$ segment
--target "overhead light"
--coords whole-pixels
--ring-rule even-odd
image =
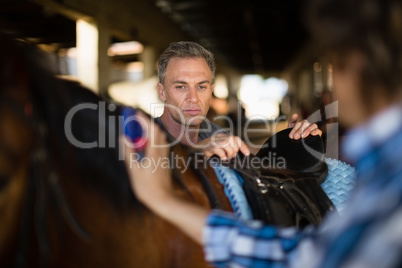
[[[127,42],[115,43],[109,47],[108,52],[107,52],[109,56],[114,56],[129,55],[142,53],[143,49],[143,45],[139,42],[135,41],[131,41]]]

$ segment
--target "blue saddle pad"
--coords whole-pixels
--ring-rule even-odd
[[[216,174],[219,181],[224,187],[224,191],[226,195],[230,202],[236,216],[241,219],[248,220],[253,219],[252,212],[245,195],[244,191],[242,187],[243,183],[243,180],[237,172],[227,167],[221,165],[217,163],[212,163]]]
[[[328,168],[328,174],[325,181],[321,185],[322,188],[326,193],[340,214],[342,215],[342,212],[345,207],[345,204],[353,187],[355,183],[356,177],[356,172],[355,168],[346,163],[336,159],[329,158],[325,158]]]

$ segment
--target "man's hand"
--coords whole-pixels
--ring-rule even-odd
[[[216,155],[223,160],[234,158],[239,151],[240,151],[247,156],[251,153],[248,147],[239,137],[225,134],[223,133],[217,133],[211,137],[201,141],[196,144],[193,148],[204,153],[207,158],[214,156],[212,155]]]
[[[297,122],[298,116],[297,114],[293,114],[289,120],[288,122],[288,126],[289,128],[293,128],[289,134],[289,137],[296,140],[300,138],[300,137],[304,138],[311,134],[311,135],[315,136],[316,135],[322,135],[322,132],[315,123],[311,123],[307,120],[303,120],[299,122]]]

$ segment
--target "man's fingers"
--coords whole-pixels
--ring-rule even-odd
[[[235,157],[238,151],[239,150],[237,146],[229,146],[229,144],[225,145],[227,146],[212,147],[204,151],[204,155],[208,158],[212,157],[213,155],[217,155],[220,159],[225,160],[231,159],[231,158]]]
[[[225,148],[226,154],[228,159],[230,159],[234,158],[239,150],[240,149],[236,146],[237,147],[229,147]]]
[[[300,138],[301,137],[305,137],[309,135],[310,134],[308,129],[307,129],[310,124],[307,120],[303,120],[303,121],[298,122],[295,127],[294,126],[295,132],[293,134],[293,138],[296,140]]]
[[[290,117],[290,118],[288,122],[288,128],[292,128],[294,127],[296,123],[298,118],[298,114],[296,113],[294,114]]]
[[[317,124],[313,123],[312,125],[309,121],[305,120],[302,120],[304,121],[297,122],[289,134],[289,137],[296,140],[302,137],[303,138],[304,138],[311,134],[312,135],[322,135],[322,131],[319,129],[318,128]]]
[[[300,128],[297,132],[299,137],[303,137],[303,138],[308,136],[310,133],[311,129],[309,128],[311,125],[311,123],[306,120],[303,120],[302,122],[302,126]]]
[[[322,131],[318,129],[318,126],[314,123],[315,124],[310,124],[303,130],[302,135],[303,138],[306,137],[311,134],[314,135],[321,135],[322,133]]]
[[[204,149],[204,155],[208,158],[214,156],[212,155],[216,155],[223,160],[234,158],[240,150],[246,156],[250,155],[250,150],[246,144],[238,137],[221,133],[219,133],[210,138],[207,149]]]
[[[250,150],[246,144],[238,137],[237,136],[235,142],[236,142],[238,146],[234,156],[233,157],[236,155],[239,150],[246,156],[250,155]]]
[[[219,158],[223,160],[227,160],[228,158],[224,149],[220,148],[213,148],[210,150],[208,150],[204,152],[205,157],[209,158],[213,156],[213,155],[217,155]]]
[[[301,133],[300,129],[302,125],[302,122],[297,122],[293,127],[293,128],[289,134],[289,137],[292,139],[297,139],[299,138]]]
[[[321,131],[318,127],[317,129],[315,129],[311,131],[311,135],[316,136],[317,135],[322,136],[322,129]]]
[[[226,154],[229,159],[234,158],[240,149],[245,155],[246,155],[250,154],[248,148],[240,138],[236,136],[230,136],[228,146],[225,147]]]

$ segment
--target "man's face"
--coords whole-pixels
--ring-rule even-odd
[[[164,113],[168,113],[168,118],[180,124],[195,126],[199,126],[209,109],[213,89],[212,78],[212,73],[205,60],[201,58],[172,58],[169,62],[167,67],[164,84],[158,83],[158,91],[161,98],[165,105],[165,109]]]

